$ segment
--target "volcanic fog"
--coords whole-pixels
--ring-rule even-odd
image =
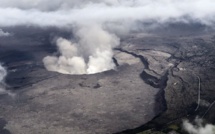
[[[131,129],[128,133],[139,132],[142,124],[144,129],[149,126],[157,129],[173,121],[189,117],[194,123],[184,119],[183,126],[186,131],[191,133],[200,134],[204,132],[213,133],[214,129],[214,84],[214,46],[215,38],[214,34],[215,18],[215,1],[211,0],[97,0],[18,0],[0,0],[0,95],[1,97],[0,105],[0,129],[0,133],[7,131],[21,133],[50,133],[57,134],[62,133],[69,134],[73,132],[78,134],[113,133]],[[202,122],[204,117],[210,124],[204,126]],[[202,115],[201,119],[195,119],[196,115]]]
[[[115,65],[112,59],[113,55],[112,49],[120,44],[120,37],[128,35],[132,32],[143,31],[156,28],[161,24],[172,22],[181,22],[185,23],[196,22],[213,27],[215,9],[214,8],[215,2],[208,0],[203,1],[199,0],[185,0],[181,1],[169,0],[156,0],[152,1],[148,0],[89,0],[84,0],[80,1],[74,0],[55,0],[51,2],[47,0],[35,0],[35,2],[23,0],[18,2],[14,0],[1,0],[0,10],[1,14],[0,25],[2,27],[10,27],[22,25],[32,26],[36,26],[44,28],[51,27],[56,27],[63,29],[71,30],[76,38],[70,39],[72,38],[65,39],[62,37],[55,38],[55,44],[57,45],[60,56],[48,56],[43,59],[45,67],[50,71],[54,71],[66,74],[91,74],[101,72],[115,68]],[[9,33],[4,33],[1,29],[0,35],[4,36],[8,36]],[[146,23],[147,25],[142,25]]]

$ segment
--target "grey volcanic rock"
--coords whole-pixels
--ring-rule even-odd
[[[42,63],[42,58],[46,56],[57,52],[55,46],[50,43],[49,39],[64,33],[56,29],[51,29],[42,30],[35,28],[19,28],[7,29],[14,36],[4,37],[0,37],[0,60],[6,66],[9,73],[6,82],[8,85],[7,89],[16,94],[15,96],[1,95],[0,100],[0,116],[6,123],[4,129],[9,131],[13,134],[71,134],[104,134],[115,133],[129,129],[135,128],[145,124],[157,116],[159,116],[152,121],[156,124],[164,124],[176,119],[179,119],[193,113],[194,116],[206,114],[205,115],[206,119],[214,118],[213,114],[214,110],[213,108],[204,114],[215,98],[214,93],[214,43],[213,33],[206,33],[203,35],[187,36],[183,36],[163,34],[161,29],[159,34],[152,33],[148,35],[141,33],[136,33],[122,40],[121,45],[114,50],[114,60],[117,66],[116,69],[97,74],[89,75],[65,75],[46,71]],[[193,112],[197,106],[198,88],[198,77],[201,77],[201,100],[200,107],[197,112]],[[67,37],[71,34],[68,32],[63,36]]]
[[[3,61],[8,68],[9,74],[6,81],[10,87],[7,87],[16,94],[13,98],[5,95],[0,98],[0,117],[4,118],[7,122],[6,128],[12,133],[21,134],[36,134],[40,133],[49,134],[68,134],[93,134],[114,133],[139,126],[146,123],[166,109],[165,101],[163,95],[163,91],[159,88],[153,87],[143,81],[140,75],[145,67],[140,58],[120,51],[115,50],[116,60],[119,65],[116,69],[101,73],[92,75],[65,75],[46,71],[42,64],[42,59],[44,55],[48,53],[52,46],[48,44],[45,44],[44,40],[36,40],[38,32],[34,29],[24,29],[32,33],[30,37],[26,39],[26,33],[22,33],[22,37],[17,37],[15,32],[13,37],[6,38],[2,39],[1,48],[6,50],[1,55],[1,61]],[[36,41],[36,43],[32,42],[30,46],[20,43],[31,38]],[[13,45],[11,42],[11,38],[17,42]],[[38,45],[44,43],[47,47]],[[7,44],[14,46],[8,48]],[[8,55],[10,53],[13,55]]]
[[[119,68],[118,71],[110,71],[99,74],[91,75],[76,76],[62,75],[59,74],[54,77],[37,83],[21,91],[14,99],[9,101],[10,102],[1,101],[1,108],[4,109],[0,114],[8,121],[7,128],[13,133],[57,133],[83,133],[87,134],[100,133],[112,133],[130,128],[133,128],[149,121],[156,115],[163,111],[165,107],[164,106],[163,101],[156,102],[157,99],[163,100],[160,90],[152,87],[143,82],[139,75],[142,70],[141,66],[137,64],[138,65],[130,66],[126,65]],[[43,73],[39,70],[36,70],[38,74]]]
[[[155,77],[150,77],[156,82],[159,78],[160,72],[165,72],[166,68],[168,73],[166,86],[163,88],[165,92],[165,98],[167,106],[167,110],[157,117],[148,123],[138,127],[135,129],[122,132],[122,134],[138,133],[144,130],[150,129],[159,130],[166,130],[168,126],[172,123],[180,124],[183,119],[189,119],[193,120],[197,116],[203,118],[206,122],[215,123],[214,110],[215,94],[214,85],[215,87],[214,78],[214,67],[215,63],[214,61],[215,57],[214,53],[215,49],[214,44],[214,32],[210,33],[205,33],[202,35],[183,36],[161,35],[154,37],[142,37],[144,38],[134,37],[127,42],[131,43],[132,42],[135,44],[133,50],[137,54],[139,50],[143,51],[144,58],[148,61],[149,65],[148,69],[144,69],[145,73],[150,74]],[[145,52],[150,51],[164,52],[172,55],[165,58],[158,58],[161,60],[151,60],[152,57],[148,57]],[[152,68],[152,74],[147,71],[150,70],[150,65],[152,66],[155,64],[157,64],[156,66]],[[150,84],[156,86],[156,83],[151,83],[147,82]],[[198,105],[198,97],[200,94],[200,100]],[[142,42],[144,45],[144,50],[141,46]],[[159,65],[157,62],[161,62]],[[156,69],[160,66],[160,69]],[[200,89],[198,88],[200,83]]]

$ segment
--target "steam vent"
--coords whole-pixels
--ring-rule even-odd
[[[52,0],[54,2],[35,0],[35,2],[8,0],[0,0],[0,111],[0,134],[215,134],[215,53],[215,38],[214,23],[215,3],[209,0],[183,1],[170,1],[162,0],[158,1],[138,0],[115,1],[111,0],[98,1],[90,0]]]

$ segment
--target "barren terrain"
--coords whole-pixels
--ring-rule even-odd
[[[53,72],[49,72],[43,67],[42,59],[46,56],[57,52],[55,45],[51,43],[53,37],[60,35],[70,39],[71,32],[63,31],[53,28],[42,29],[33,27],[23,27],[5,28],[4,30],[14,34],[12,36],[4,37],[0,37],[0,60],[7,69],[9,74],[6,79],[7,90],[15,94],[14,97],[6,93],[0,95],[0,133],[11,134],[73,134],[98,134],[121,133],[137,133],[149,128],[160,129],[169,123],[186,118],[192,118],[197,115],[202,116],[209,122],[215,123],[214,106],[207,110],[215,100],[215,92],[214,88],[215,84],[214,66],[215,62],[215,35],[213,31],[201,25],[192,25],[188,26],[179,24],[177,25],[170,25],[147,33],[137,32],[122,38],[120,46],[114,49],[114,55],[113,59],[117,67],[113,70],[91,75],[65,75]],[[201,99],[198,110],[199,83],[201,83]]]

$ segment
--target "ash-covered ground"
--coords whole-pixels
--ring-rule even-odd
[[[9,32],[11,36],[0,36],[0,60],[2,64],[7,70],[8,74],[5,81],[6,91],[0,95],[0,133],[7,134],[99,134],[122,133],[138,133],[148,129],[160,130],[172,122],[180,122],[185,118],[191,119],[197,116],[203,117],[209,123],[215,123],[215,106],[212,105],[215,99],[215,77],[214,73],[215,55],[215,32],[208,27],[200,24],[189,24],[177,23],[163,25],[156,29],[146,32],[138,32],[132,33],[121,39],[120,45],[114,48],[114,53],[113,60],[117,68],[100,73],[87,75],[68,75],[55,72],[50,72],[46,70],[42,61],[45,56],[54,54],[58,56],[58,50],[52,41],[54,37],[60,36],[66,38],[71,38],[72,33],[52,27],[44,29],[45,28],[19,26],[1,28],[5,31]]]

